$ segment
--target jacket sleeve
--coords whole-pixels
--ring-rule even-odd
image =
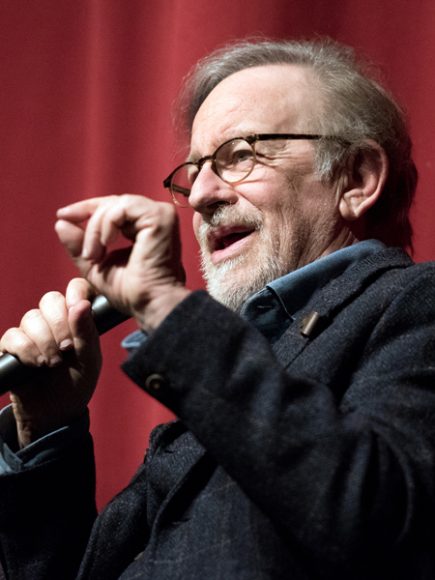
[[[260,333],[248,324],[201,292],[195,293],[177,307],[150,339],[124,366],[131,378],[178,415],[187,426],[258,507],[264,511],[288,540],[319,561],[334,563],[362,561],[369,555],[387,553],[409,543],[421,541],[427,529],[433,529],[435,470],[435,300],[433,272],[422,275],[389,299],[375,325],[355,342],[359,350],[356,364],[334,391],[328,383],[328,368],[323,380],[311,376],[309,362],[315,360],[306,355],[306,363],[283,368]],[[346,336],[325,332],[323,339],[329,344],[331,359],[346,358]],[[365,323],[355,320],[355,324],[345,324],[349,331]],[[317,355],[313,341],[311,357]]]
[[[96,516],[95,498],[95,474],[92,439],[87,432],[79,439],[64,447],[62,453],[15,473],[4,474],[0,478],[0,551],[3,567],[9,580],[39,580],[51,578],[66,580],[75,578],[85,549],[93,522]]]

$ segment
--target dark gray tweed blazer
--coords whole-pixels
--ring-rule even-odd
[[[71,446],[60,459],[21,473],[0,478],[0,554],[9,579],[80,579],[214,580],[319,579],[342,580],[434,580],[435,574],[435,264],[414,265],[403,252],[390,249],[369,256],[320,289],[272,349],[258,331],[199,291],[182,303],[123,367],[133,380],[176,413],[180,420],[154,430],[147,456],[130,485],[116,497],[94,523],[92,446],[89,438]],[[301,332],[310,313],[316,312],[316,325],[308,332]]]

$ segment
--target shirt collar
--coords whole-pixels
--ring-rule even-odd
[[[385,247],[383,243],[377,240],[365,240],[332,253],[285,275],[269,283],[263,289],[252,296],[246,301],[241,310],[241,315],[250,321],[272,341],[278,338],[291,322],[298,311],[304,307],[316,292],[328,282],[342,274],[351,265],[371,254],[380,250]]]
[[[249,298],[242,307],[240,314],[256,326],[272,343],[279,338],[289,325],[298,311],[304,307],[316,292],[328,282],[342,274],[348,267],[367,256],[384,248],[384,244],[377,240],[365,240],[332,253],[275,280],[268,284],[261,290]],[[122,346],[130,351],[139,347],[147,336],[141,331],[136,331],[126,337],[122,342]]]

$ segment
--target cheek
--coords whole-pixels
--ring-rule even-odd
[[[284,207],[288,208],[289,202],[287,189],[285,185],[272,187],[266,187],[264,183],[256,182],[244,184],[242,189],[239,184],[239,199],[241,211],[258,211],[266,218],[275,214],[280,213]]]
[[[198,242],[199,240],[199,229],[202,223],[202,219],[200,214],[196,212],[193,215],[192,222],[193,232]]]
[[[319,200],[310,200],[308,192],[297,191],[287,183],[283,183],[279,193],[269,199],[268,207],[264,207],[264,215],[266,219],[266,229],[272,243],[275,248],[279,248],[284,252],[288,251],[290,246],[293,247],[295,242],[304,243],[313,234],[315,221],[314,217],[319,211]]]

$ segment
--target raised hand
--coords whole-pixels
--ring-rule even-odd
[[[83,275],[99,293],[104,294],[117,309],[135,317],[141,327],[148,331],[155,328],[177,303],[190,293],[184,286],[184,272],[181,262],[181,249],[176,211],[171,204],[156,202],[141,196],[125,194],[126,195],[93,198],[78,202],[58,210],[56,228],[57,234]],[[127,247],[119,248],[116,244],[120,237],[129,242]]]

